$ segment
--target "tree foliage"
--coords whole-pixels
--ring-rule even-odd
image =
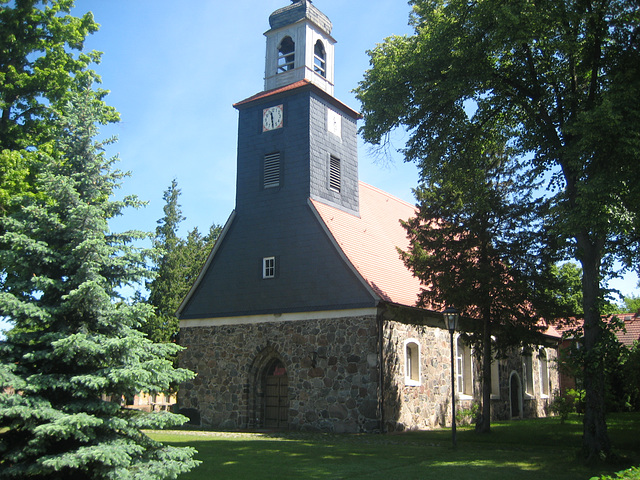
[[[472,157],[452,157],[423,177],[424,183],[415,191],[419,209],[417,216],[404,224],[410,240],[410,250],[402,253],[405,263],[423,283],[418,302],[419,306],[442,309],[447,304],[455,305],[463,315],[481,320],[469,338],[482,362],[482,413],[476,425],[479,431],[490,431],[491,407],[491,365],[496,355],[503,355],[510,349],[541,342],[539,323],[541,316],[531,303],[532,293],[540,280],[539,270],[547,268],[540,256],[531,254],[538,244],[528,230],[539,206],[532,198],[530,185],[513,181],[518,174],[519,164],[506,154],[507,146],[486,140],[471,152]]]
[[[603,392],[603,359],[598,356],[603,333],[600,314],[607,291],[604,282],[618,273],[614,268],[616,260],[633,269],[638,265],[640,185],[632,179],[640,177],[640,109],[637,99],[640,92],[639,5],[635,0],[518,0],[512,1],[412,0],[414,35],[406,37],[390,37],[370,52],[371,66],[357,90],[365,120],[362,132],[366,141],[379,145],[394,128],[404,126],[410,135],[404,152],[407,160],[418,162],[426,176],[453,158],[473,158],[466,152],[488,136],[502,138],[527,171],[529,180],[547,184],[539,193],[549,201],[549,209],[542,212],[538,226],[548,249],[581,263],[585,332],[586,406],[583,438],[586,457],[593,460],[609,453],[611,448],[606,429]]]
[[[624,305],[618,313],[627,313],[640,312],[640,296],[631,295],[623,297],[623,301]]]
[[[28,190],[42,158],[34,154],[34,150],[52,140],[55,130],[52,126],[54,119],[48,105],[61,103],[73,92],[81,91],[100,79],[89,66],[100,61],[100,52],[83,52],[83,44],[86,37],[99,29],[90,12],[78,18],[70,14],[74,0],[22,0],[15,2],[0,0],[0,214],[5,211],[11,197]],[[118,113],[113,109],[103,112],[113,120],[117,119]],[[107,93],[98,89],[99,94]]]
[[[147,286],[149,290],[149,303],[155,307],[155,316],[151,317],[143,324],[142,329],[153,341],[174,341],[179,328],[176,312],[195,281],[217,239],[221,232],[221,227],[213,223],[207,235],[202,235],[197,227],[188,232],[186,239],[178,237],[179,224],[185,219],[178,203],[181,192],[175,179],[164,193],[164,216],[159,220],[153,243],[159,253],[155,268],[157,275]]]
[[[56,120],[56,139],[49,152],[40,151],[42,169],[33,182],[34,191],[43,195],[23,195],[12,198],[12,213],[2,219],[3,232],[0,241],[8,247],[0,252],[0,263],[6,268],[0,286],[0,314],[14,325],[0,345],[0,464],[2,478],[119,478],[172,478],[194,466],[193,450],[168,448],[150,439],[140,430],[182,424],[185,418],[167,413],[146,414],[121,408],[119,399],[144,391],[152,394],[167,391],[173,384],[193,377],[192,371],[174,369],[170,358],[181,347],[171,344],[155,344],[138,332],[139,319],[147,314],[147,306],[127,303],[118,298],[117,288],[141,281],[148,273],[145,251],[132,246],[132,241],[143,236],[140,232],[110,233],[107,222],[128,207],[136,207],[140,204],[134,196],[118,201],[109,200],[123,176],[102,153],[103,144],[93,142],[97,122],[104,123],[110,118],[110,111],[95,92],[86,90],[50,113]]]

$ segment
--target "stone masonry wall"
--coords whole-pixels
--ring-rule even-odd
[[[288,424],[290,429],[341,432],[375,431],[379,429],[378,412],[377,325],[375,316],[349,318],[277,322],[230,326],[181,328],[180,344],[188,348],[181,354],[180,366],[196,371],[197,377],[181,386],[178,399],[180,408],[198,412],[201,425],[223,429],[263,428],[263,409],[260,394],[260,382],[270,361],[276,359],[282,362],[287,370],[289,407]]]
[[[445,329],[411,325],[390,321],[385,323],[384,334],[383,366],[385,374],[383,392],[385,430],[390,432],[411,429],[435,428],[451,425],[451,377],[450,334]],[[556,366],[557,349],[546,348],[549,385],[547,396],[542,394],[542,383],[538,352],[533,352],[533,392],[525,392],[525,385],[521,384],[520,396],[515,398],[522,410],[518,417],[541,417],[549,415],[549,404],[558,385],[559,379]],[[513,352],[507,358],[498,360],[499,393],[491,397],[492,420],[511,420],[511,382],[524,381],[522,354],[519,350]],[[405,381],[405,340],[417,340],[420,346],[420,385],[407,385]],[[481,403],[482,393],[480,361],[473,355],[473,396],[457,399],[456,411],[469,410],[474,403]]]
[[[396,322],[386,322],[384,329],[385,340],[383,358],[385,372],[384,393],[384,418],[386,431],[401,431],[407,429],[418,429],[433,428],[444,425],[450,416],[451,397],[450,392],[450,347],[448,330],[429,327],[408,325]],[[405,385],[405,340],[416,339],[420,346],[421,378],[420,385]]]

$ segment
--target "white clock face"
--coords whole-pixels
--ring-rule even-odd
[[[276,106],[270,107],[263,110],[263,131],[267,131],[283,127],[283,105]]]
[[[342,124],[342,117],[338,113],[331,109],[327,109],[327,127],[328,131],[341,138]]]

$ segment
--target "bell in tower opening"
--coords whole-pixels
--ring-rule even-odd
[[[336,42],[331,36],[332,25],[330,20],[308,0],[298,0],[274,12],[269,16],[270,29],[265,33],[266,39],[265,90],[270,90],[298,82],[305,79],[316,85],[329,94],[333,96],[334,84],[334,46]]]

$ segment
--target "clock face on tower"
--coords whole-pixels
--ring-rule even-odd
[[[263,110],[263,132],[272,130],[283,127],[283,105],[279,105],[277,106],[270,107]]]

